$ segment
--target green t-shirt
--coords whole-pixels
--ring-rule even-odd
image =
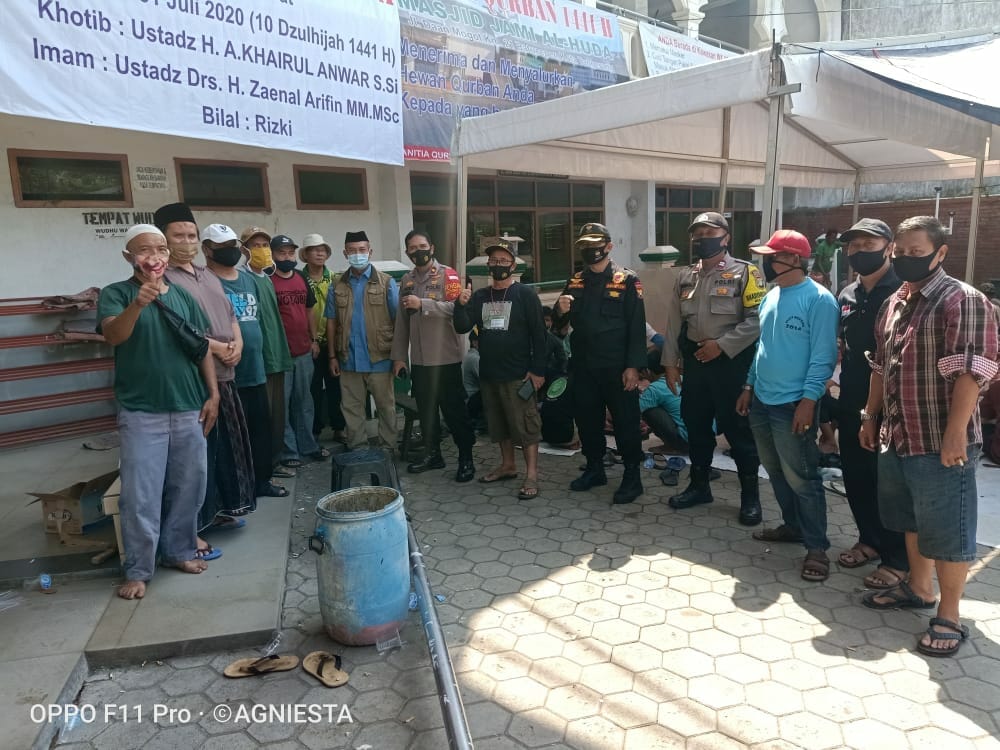
[[[182,350],[162,311],[153,303],[141,310],[130,338],[114,348],[115,360],[114,392],[119,405],[125,410],[158,413],[197,411],[201,409],[207,395],[198,367]],[[137,296],[139,287],[130,280],[111,284],[101,291],[98,302],[98,332],[104,319],[119,316]],[[200,330],[208,330],[208,320],[194,299],[181,287],[172,284],[159,300]]]
[[[263,349],[264,367],[267,374],[290,371],[293,366],[286,335],[279,313],[276,293],[270,279],[266,276],[256,274],[249,271],[240,271],[248,274],[253,278],[258,290],[259,320],[263,335]]]
[[[833,259],[841,248],[839,241],[828,242],[825,238],[816,243],[812,256],[814,260],[814,268],[828,274],[832,269]]]

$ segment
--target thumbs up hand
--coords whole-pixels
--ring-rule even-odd
[[[467,305],[473,293],[471,281],[466,286],[464,290],[460,294],[458,300],[458,304],[463,305]]]

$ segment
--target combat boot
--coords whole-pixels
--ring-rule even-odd
[[[740,524],[747,526],[759,525],[762,521],[762,510],[759,497],[758,478],[757,474],[740,474],[739,479],[741,487],[741,503],[738,518]]]
[[[644,490],[641,481],[639,465],[625,466],[622,480],[620,485],[613,495],[613,504],[623,504],[630,503],[642,495]]]
[[[597,486],[602,486],[607,484],[607,479],[602,461],[588,458],[586,466],[580,476],[571,482],[569,487],[571,491],[585,491]]]
[[[676,509],[686,509],[696,505],[710,503],[714,500],[710,486],[710,466],[696,466],[692,465],[690,471],[690,479],[688,487],[682,492],[670,498],[667,504]]]

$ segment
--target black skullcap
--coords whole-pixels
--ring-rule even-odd
[[[197,223],[189,206],[184,203],[179,202],[165,205],[156,210],[153,222],[162,232],[168,224],[175,222],[186,222]]]
[[[345,244],[357,242],[366,242],[370,240],[364,230],[355,232],[347,231],[345,238]]]

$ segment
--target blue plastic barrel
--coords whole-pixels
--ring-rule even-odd
[[[326,631],[335,640],[346,645],[369,645],[393,637],[407,619],[410,576],[408,560],[407,529],[402,496],[393,488],[365,486],[347,489],[330,494],[319,500],[316,507],[317,523],[310,545],[317,554],[318,589],[321,614]]]

